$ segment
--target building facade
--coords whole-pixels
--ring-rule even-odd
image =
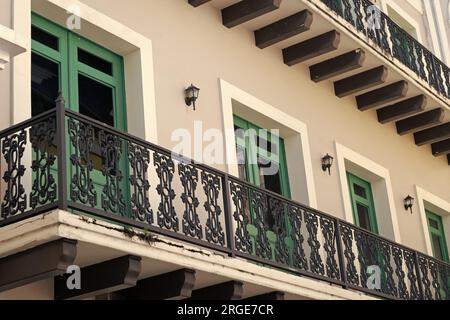
[[[126,1],[90,0],[0,0],[0,96],[3,115],[0,119],[1,168],[0,269],[0,299],[136,299],[201,298],[226,299],[450,299],[450,268],[448,250],[450,235],[450,94],[449,1],[357,0],[132,0]],[[81,267],[81,287],[70,290],[67,279]]]

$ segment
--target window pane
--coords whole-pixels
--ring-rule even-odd
[[[263,134],[262,136],[258,136],[257,139],[257,146],[262,149],[267,151],[269,155],[270,154],[272,153],[274,154],[278,154],[277,145],[271,142],[269,142]],[[268,132],[267,135],[269,134]]]
[[[367,198],[367,196],[365,188],[364,188],[357,184],[353,184],[354,188],[354,193],[359,196],[363,198]]]
[[[59,65],[56,63],[40,56],[32,52],[32,68],[31,72],[32,88],[32,116],[35,116],[41,113],[56,107],[55,101],[58,97],[59,85]]]
[[[439,230],[439,226],[437,221],[433,219],[430,218],[428,219],[429,223],[430,227],[431,227],[435,229]]]
[[[45,31],[34,26],[32,26],[32,39],[39,42],[44,45],[53,49],[57,51],[59,50],[59,39],[56,37]]]
[[[436,258],[443,261],[444,260],[443,255],[443,250],[441,246],[440,238],[438,235],[432,234],[431,237],[432,242],[433,250],[435,257]]]
[[[86,51],[79,48],[78,49],[78,60],[83,63],[104,73],[108,74],[112,76],[113,75],[112,70],[112,63],[109,62]]]
[[[113,93],[113,89],[87,77],[79,74],[78,78],[79,92],[79,112],[82,114],[112,126],[114,126],[114,112]]]
[[[369,217],[369,209],[365,206],[358,203],[356,204],[359,223],[359,227],[360,227],[369,231],[372,231],[371,225]]]
[[[263,159],[259,158],[258,162],[258,166],[260,179],[260,187],[265,188],[281,195],[282,193],[280,179],[280,175],[279,168],[278,164],[272,162],[268,162]]]

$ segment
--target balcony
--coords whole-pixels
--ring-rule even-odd
[[[386,125],[387,129],[393,124],[395,133],[402,136],[414,135],[414,142],[418,147],[429,146],[431,154],[438,159],[443,158],[450,164],[450,76],[449,67],[387,16],[368,0],[316,0],[284,1],[276,0],[258,1],[209,0],[205,1],[189,0],[190,4],[195,7],[203,6],[207,3],[221,11],[223,25],[230,29],[236,28],[245,33],[249,31],[254,34],[255,46],[260,49],[269,50],[274,53],[274,48],[282,52],[282,63],[290,67],[301,65],[306,66],[314,83],[324,84],[324,88],[330,84],[337,98],[345,99],[354,104],[359,111],[376,112],[377,121],[381,124]],[[304,72],[304,68],[293,68],[297,71]]]
[[[57,209],[114,223],[143,230],[145,234],[163,236],[210,250],[231,258],[239,258],[292,274],[325,282],[351,290],[357,290],[374,296],[391,299],[450,299],[450,265],[369,232],[329,215],[254,186],[208,166],[197,163],[141,139],[122,132],[82,115],[66,109],[60,99],[56,108],[0,132],[2,158],[1,211],[0,226],[2,227]],[[368,269],[374,266],[380,271],[380,286],[373,286]]]

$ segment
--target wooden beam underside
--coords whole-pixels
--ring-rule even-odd
[[[222,21],[224,26],[231,28],[256,18],[279,8],[282,0],[243,0],[223,9],[222,10]]]
[[[256,46],[262,49],[294,36],[302,33],[309,30],[311,26],[313,21],[313,17],[312,13],[308,10],[304,10],[286,18],[280,20],[267,26],[255,31],[255,38]]]
[[[64,274],[69,266],[74,263],[77,253],[77,241],[66,239],[59,239],[13,255],[0,259],[0,292],[11,289],[59,275]]]

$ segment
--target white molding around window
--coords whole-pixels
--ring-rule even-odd
[[[433,256],[431,241],[429,235],[428,223],[426,216],[426,209],[442,217],[446,237],[447,241],[450,239],[450,203],[430,192],[416,185],[415,187],[416,191],[417,203],[419,210],[420,217],[426,248],[426,254]],[[447,242],[447,247],[449,245]]]
[[[387,169],[358,153],[348,148],[337,142],[335,142],[336,159],[340,178],[342,201],[343,201],[346,221],[350,223],[354,223],[353,214],[350,195],[347,178],[347,172],[354,174],[361,178],[370,182],[372,186],[375,208],[380,235],[388,238],[401,244],[401,239],[391,181],[390,174]]]
[[[23,93],[31,92],[31,66],[30,62],[31,34],[31,10],[64,27],[69,16],[69,9],[77,6],[81,20],[81,29],[73,31],[116,53],[124,58],[126,100],[129,132],[157,144],[157,127],[152,44],[151,40],[108,16],[77,0],[39,0],[37,1],[14,1],[14,30],[29,40],[27,53],[23,54],[14,66],[14,92],[13,119],[14,123],[25,120],[31,117],[31,110],[30,106],[31,96]]]
[[[307,127],[304,123],[255,97],[222,79],[218,79],[221,92],[222,107],[223,113],[223,124],[225,135],[225,146],[227,166],[228,173],[238,177],[238,171],[234,130],[233,114],[239,115],[256,124],[262,127],[268,128],[273,125],[280,129],[280,135],[284,140],[285,144],[287,164],[289,173],[290,185],[292,199],[300,202],[313,208],[317,208],[317,203],[311,158]]]

